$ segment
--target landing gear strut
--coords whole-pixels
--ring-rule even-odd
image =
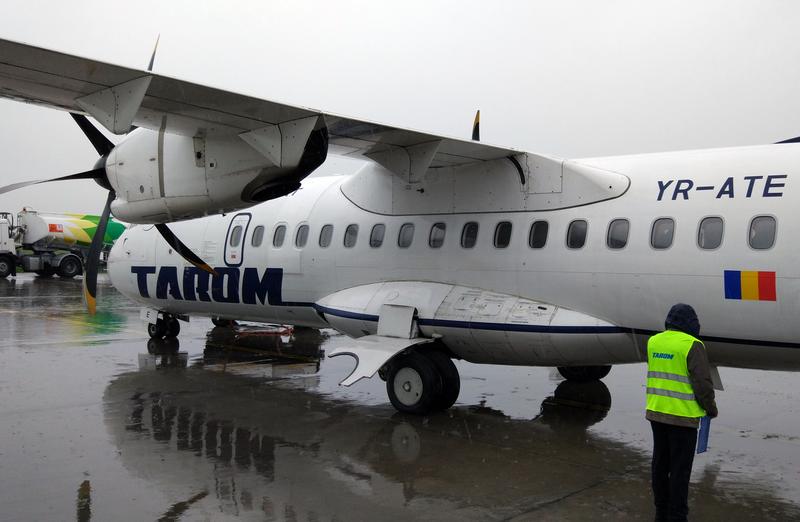
[[[587,382],[599,380],[607,376],[611,369],[611,365],[605,365],[601,366],[581,366],[559,367],[557,368],[562,377],[570,381],[581,382]]]
[[[180,331],[180,324],[178,319],[170,314],[163,314],[162,318],[157,319],[156,323],[148,323],[148,333],[152,339],[162,339],[166,337],[172,338],[177,337]]]
[[[385,372],[387,392],[392,405],[400,412],[418,414],[426,414],[433,411],[445,410],[454,404],[460,391],[460,378],[457,370],[451,359],[441,350],[410,350],[392,360]]]

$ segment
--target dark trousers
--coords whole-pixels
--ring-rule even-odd
[[[697,429],[677,426],[651,421],[654,444],[652,463],[652,486],[656,510],[656,521],[686,521],[688,516],[688,491],[691,472],[697,439]]]

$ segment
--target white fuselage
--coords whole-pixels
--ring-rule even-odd
[[[427,335],[442,334],[442,341],[457,355],[473,361],[506,364],[604,364],[641,361],[644,337],[661,328],[670,305],[683,301],[696,308],[713,364],[776,369],[800,369],[800,268],[796,264],[800,226],[795,218],[800,196],[792,182],[800,173],[800,145],[790,144],[583,160],[569,163],[574,170],[585,166],[628,179],[630,184],[609,198],[581,199],[594,177],[572,186],[566,174],[555,188],[533,190],[520,184],[509,164],[494,179],[491,171],[463,176],[451,170],[402,187],[374,181],[391,175],[367,161],[355,175],[307,178],[300,191],[242,212],[174,224],[175,233],[212,266],[224,268],[244,280],[243,270],[282,269],[279,299],[243,302],[243,287],[236,295],[208,292],[206,301],[199,296],[195,278],[183,282],[184,262],[149,225],[132,227],[114,246],[108,267],[114,285],[124,294],[150,308],[177,314],[216,316],[321,327],[332,325],[352,335],[375,333],[369,317],[340,317],[366,326],[346,327],[316,305],[330,296],[376,283],[407,282],[448,290],[457,287],[492,293],[479,298],[483,310],[506,299],[515,308],[525,302],[564,310],[555,330],[504,328],[513,320],[489,321],[436,322],[434,309],[426,313],[420,305],[421,330]],[[761,299],[736,298],[734,289],[726,290],[725,271],[774,273],[774,299],[762,280]],[[755,216],[771,216],[777,223],[773,247],[754,250],[749,244],[751,222]],[[710,250],[698,247],[699,224],[706,217],[721,217],[724,228],[721,245]],[[674,237],[670,247],[656,250],[650,243],[655,219],[674,218]],[[607,247],[609,222],[625,218],[630,224],[626,246],[617,250]],[[581,219],[588,223],[584,247],[572,249],[566,245],[569,223]],[[541,249],[529,247],[529,229],[536,220],[548,221],[547,241]],[[462,247],[462,230],[467,222],[478,222],[478,236],[473,248]],[[507,248],[494,247],[497,224],[511,222],[511,237]],[[246,226],[240,247],[230,247],[229,234],[236,219]],[[406,248],[398,246],[399,229],[408,222],[414,225],[413,242]],[[443,222],[446,234],[440,248],[429,246],[432,225]],[[375,224],[386,225],[382,246],[370,247],[370,232]],[[355,246],[344,247],[345,229],[352,224],[359,225]],[[305,224],[310,228],[306,245],[295,247],[296,231]],[[334,225],[329,247],[318,244],[323,225]],[[162,267],[176,267],[178,284],[160,278]],[[283,246],[272,246],[277,226],[287,226]],[[599,331],[569,330],[570,313],[574,313],[576,328],[595,324]],[[264,226],[263,243],[252,247],[252,236],[257,226]],[[133,267],[153,267],[136,273]]]

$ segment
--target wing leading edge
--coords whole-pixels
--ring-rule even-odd
[[[240,135],[251,144],[245,135],[266,134],[283,128],[289,122],[308,121],[313,117],[322,116],[327,127],[331,151],[343,155],[366,156],[396,172],[465,164],[517,155],[520,151],[395,127],[267,100],[193,83],[146,71],[115,65],[12,41],[0,39],[0,97],[93,116],[111,131],[119,134],[127,131],[131,125],[188,136]]]

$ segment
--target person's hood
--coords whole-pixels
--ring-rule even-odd
[[[672,306],[667,316],[665,323],[665,328],[684,332],[695,337],[699,337],[700,327],[699,320],[695,311],[689,304],[679,303]]]

